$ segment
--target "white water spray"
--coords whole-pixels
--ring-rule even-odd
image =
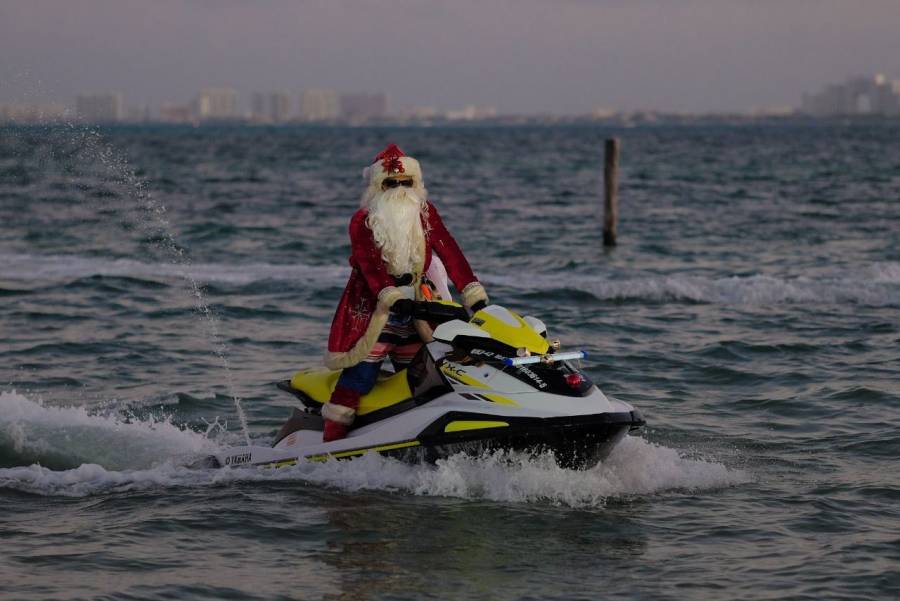
[[[218,450],[218,444],[203,434],[173,423],[171,418],[146,417],[142,419],[126,418],[114,413],[109,415],[95,413],[84,407],[48,407],[17,392],[0,392],[0,458],[17,463],[37,464],[65,470],[84,464],[99,464],[110,470],[149,469],[180,455],[189,458]]]
[[[246,444],[251,444],[247,420],[234,381],[225,343],[220,333],[219,322],[205,298],[202,285],[191,272],[191,262],[184,249],[176,242],[171,225],[165,215],[167,209],[146,190],[146,182],[140,179],[123,156],[104,141],[98,131],[66,123],[80,143],[75,151],[89,163],[98,163],[105,168],[104,182],[122,188],[122,197],[135,199],[137,206],[137,212],[124,207],[128,221],[166,253],[182,279],[188,283],[195,310],[200,314],[214,353],[224,372],[224,380],[228,394],[232,398]],[[128,216],[128,212],[137,213]]]

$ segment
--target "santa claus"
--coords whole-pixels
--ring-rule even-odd
[[[389,356],[397,369],[407,366],[424,342],[430,341],[430,330],[426,324],[412,318],[413,302],[421,299],[435,289],[435,273],[445,273],[460,292],[463,306],[476,310],[486,304],[487,297],[456,242],[446,229],[434,205],[428,201],[419,163],[392,144],[376,156],[375,162],[363,172],[367,184],[359,210],[351,218],[349,229],[351,244],[351,274],[333,319],[325,362],[328,368],[343,370],[330,399],[323,407],[324,442],[344,438],[355,416],[361,396],[373,388],[383,360]]]

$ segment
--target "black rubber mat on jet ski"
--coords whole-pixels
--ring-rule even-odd
[[[324,427],[324,419],[319,415],[307,412],[294,408],[292,414],[279,431],[272,445],[274,447],[284,438],[296,431],[303,430],[323,431]]]

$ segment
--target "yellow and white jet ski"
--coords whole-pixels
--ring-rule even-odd
[[[585,469],[597,464],[627,433],[640,429],[645,423],[641,413],[626,402],[607,397],[572,363],[585,357],[582,351],[563,352],[558,341],[549,341],[545,325],[535,317],[523,317],[497,304],[483,308],[470,317],[461,305],[444,302],[416,302],[416,317],[435,323],[434,340],[423,347],[408,367],[395,373],[382,372],[373,390],[362,397],[356,418],[346,439],[323,443],[321,407],[330,397],[340,372],[321,369],[304,370],[277,385],[301,401],[269,447],[255,446],[232,447],[204,460],[208,467],[239,466],[281,467],[304,461],[351,458],[374,452],[416,461],[431,461],[460,452],[506,449],[538,453],[552,450],[560,466]]]

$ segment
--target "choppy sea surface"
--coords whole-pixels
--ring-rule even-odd
[[[322,128],[4,128],[0,137],[0,599],[896,599],[900,590],[900,124],[870,124],[656,127],[621,130],[590,128],[328,129]],[[241,411],[255,443],[269,442],[293,403],[271,383],[320,360],[333,310],[348,274],[346,225],[359,200],[362,168],[390,140],[421,160],[431,196],[495,302],[543,319],[566,347],[588,350],[587,372],[604,391],[638,406],[649,422],[645,432],[622,443],[606,463],[584,473],[559,469],[550,458],[498,454],[412,466],[376,456],[262,472],[250,469],[190,470],[181,465],[220,446],[243,443]],[[603,139],[622,137],[619,247],[602,249],[600,201]]]

